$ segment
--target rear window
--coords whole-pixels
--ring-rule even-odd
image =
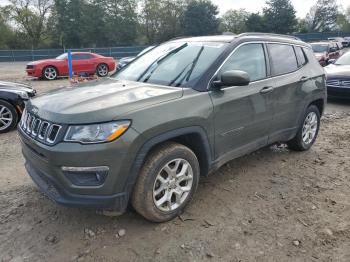
[[[289,45],[281,44],[268,44],[268,48],[271,60],[272,70],[273,75],[280,75],[289,73],[294,71],[298,69],[297,59],[294,51],[293,46]]]
[[[295,49],[295,51],[297,58],[299,66],[300,67],[306,64],[307,62],[304,51],[303,50],[301,47],[296,46]]]

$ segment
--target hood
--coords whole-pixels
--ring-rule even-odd
[[[56,63],[61,60],[53,59],[43,59],[41,60],[33,61],[27,64],[28,65],[37,65],[43,63]]]
[[[10,92],[24,92],[28,93],[28,95],[32,96],[36,93],[35,90],[28,85],[20,83],[10,82],[8,82],[0,81],[0,90],[4,90]]]
[[[77,124],[103,122],[123,118],[129,112],[157,104],[176,99],[181,97],[183,92],[182,88],[168,87],[136,82],[120,81],[111,78],[100,81],[83,84],[79,86],[62,88],[32,100],[27,105],[28,111],[35,109],[36,113],[40,118],[54,122],[64,124]]]
[[[327,66],[326,65],[325,69],[327,76],[328,79],[337,78],[347,79],[350,78],[350,65],[339,65],[331,64]]]

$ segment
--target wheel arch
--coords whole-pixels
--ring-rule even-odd
[[[137,154],[134,160],[131,170],[130,175],[127,181],[127,192],[131,194],[131,192],[139,174],[141,168],[148,154],[158,146],[164,143],[169,141],[176,142],[185,146],[189,148],[194,152],[198,159],[200,167],[201,175],[207,175],[211,168],[212,158],[212,154],[210,144],[206,133],[202,127],[197,126],[193,126],[174,130],[164,133],[158,135],[148,140],[142,145]]]
[[[51,67],[55,68],[55,69],[57,72],[57,77],[60,76],[60,72],[57,66],[53,65],[49,65],[51,64],[43,66],[41,73],[42,71],[42,78],[44,75],[44,70],[49,67]]]

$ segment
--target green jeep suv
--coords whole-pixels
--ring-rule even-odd
[[[123,213],[130,202],[137,212],[149,220],[159,222],[170,220],[180,213],[194,196],[200,177],[208,175],[230,160],[277,142],[286,142],[290,149],[301,151],[309,149],[316,140],[326,99],[325,73],[314,56],[310,46],[296,38],[280,35],[248,33],[242,35],[197,37],[171,40],[150,50],[107,79],[57,90],[29,101],[18,129],[27,171],[39,188],[50,198],[63,205],[95,208],[99,210],[112,210]]]

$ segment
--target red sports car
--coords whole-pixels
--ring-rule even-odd
[[[109,72],[115,70],[116,66],[116,61],[111,57],[105,57],[94,53],[86,52],[72,52],[72,61],[73,71],[75,75],[87,74],[90,75],[96,73],[98,76],[103,77],[107,76]],[[48,59],[35,61],[27,64],[26,69],[28,76],[43,78],[47,80],[53,80],[60,76],[69,76],[68,65],[68,57],[67,52],[53,59]]]

